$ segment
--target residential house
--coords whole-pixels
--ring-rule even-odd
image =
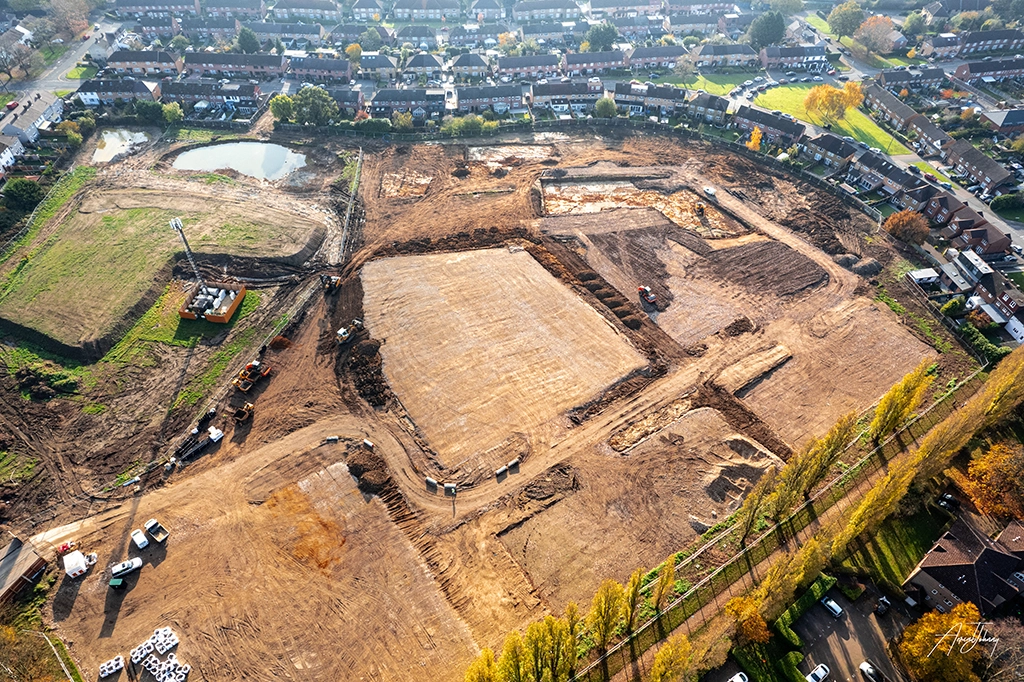
[[[988,260],[994,257],[1004,255],[1009,249],[1011,242],[1011,235],[1002,233],[991,223],[986,222],[981,225],[962,230],[958,236],[951,240],[950,245],[954,248],[962,250],[971,250],[984,260]]]
[[[510,28],[504,23],[478,24],[458,25],[447,29],[442,29],[442,42],[446,42],[453,47],[486,48],[493,48],[497,46],[501,34],[511,32]]]
[[[1017,78],[1024,75],[1024,57],[998,60],[970,62],[957,66],[953,74],[958,79],[969,83],[973,83],[979,80],[991,79],[995,82],[1013,78]]]
[[[980,114],[981,121],[990,125],[993,129],[1002,134],[1013,135],[1024,133],[1024,109],[1006,109],[1002,110],[987,111]]]
[[[817,162],[821,163],[830,169],[841,170],[853,159],[858,150],[856,146],[831,133],[826,132],[805,141],[803,145],[807,154]]]
[[[376,79],[393,79],[397,77],[399,71],[397,58],[391,56],[385,55],[375,52],[364,52],[361,56],[359,70],[362,75],[366,76],[370,76]]]
[[[897,70],[882,70],[877,77],[877,81],[885,88],[893,92],[898,92],[905,88],[914,89],[938,87],[943,85],[946,79],[946,75],[943,69],[936,67],[921,67],[921,68]]]
[[[673,34],[680,38],[687,35],[710,36],[718,32],[718,16],[711,14],[672,14],[664,18],[661,27],[664,34]]]
[[[718,22],[718,28],[720,32],[734,40],[736,40],[748,30],[756,15],[749,13],[742,13],[730,12],[720,16]]]
[[[944,25],[949,16],[949,12],[941,2],[936,1],[926,4],[921,11],[923,16],[928,24]]]
[[[643,14],[635,16],[617,17],[608,21],[615,26],[621,36],[633,43],[642,43],[649,39],[659,38],[664,34],[661,30],[661,20],[652,18]]]
[[[186,64],[191,71],[206,75],[217,76],[242,76],[262,78],[279,78],[284,75],[288,67],[288,58],[282,55],[265,55],[259,54],[249,55],[229,53],[212,53],[198,52],[187,54]]]
[[[972,250],[964,250],[958,252],[953,259],[953,262],[966,279],[969,281],[972,287],[976,286],[982,279],[993,274],[994,269]]]
[[[320,83],[337,82],[347,83],[351,80],[352,74],[351,64],[347,59],[335,58],[301,57],[293,57],[290,61],[290,71],[298,78],[306,82]]]
[[[724,125],[729,106],[729,100],[723,97],[706,93],[698,93],[683,106],[684,113],[690,118],[719,126]]]
[[[513,5],[512,15],[515,21],[519,23],[534,21],[554,20],[563,21],[572,21],[580,18],[580,7],[571,0],[526,0]]]
[[[360,87],[357,85],[353,87],[329,87],[325,89],[332,97],[338,105],[340,110],[347,116],[353,117],[359,112],[365,110],[365,104],[364,93]]]
[[[504,4],[498,0],[474,0],[470,8],[469,16],[477,21],[483,22],[504,20],[506,16],[506,12]]]
[[[412,74],[425,76],[428,78],[435,78],[440,77],[444,67],[444,63],[439,56],[425,52],[421,52],[410,57],[403,70],[404,75]]]
[[[264,0],[207,0],[205,7],[205,15],[212,17],[231,17],[239,19],[262,21],[267,15],[266,6]]]
[[[1018,29],[1000,29],[985,31],[973,31],[962,34],[960,51],[957,56],[966,57],[980,53],[1003,52],[1009,52],[1018,50],[1024,46],[1024,34]]]
[[[183,105],[192,106],[199,102],[207,102],[220,105],[231,104],[238,108],[242,107],[254,109],[258,106],[258,102],[261,92],[259,85],[231,83],[223,84],[217,81],[198,81],[191,80],[179,82],[171,81],[164,82],[162,95],[164,103],[172,103],[176,102]]]
[[[1024,588],[1024,576],[1019,573],[1021,559],[997,540],[993,540],[965,516],[957,519],[926,555],[903,584],[904,591],[922,607],[933,608],[941,613],[947,613],[960,603],[969,602],[975,604],[983,617],[987,617],[1002,606],[1016,599]]]
[[[147,40],[151,41],[156,39],[169,40],[181,32],[180,26],[176,18],[172,16],[161,17],[157,16],[151,17],[145,16],[137,19],[135,31],[137,33]]]
[[[476,53],[460,54],[452,60],[451,67],[451,72],[457,77],[465,79],[480,79],[486,77],[489,73],[489,65],[482,55]]]
[[[951,240],[961,235],[964,231],[976,228],[987,223],[987,220],[979,213],[966,205],[954,214],[940,231],[940,236],[948,240]]]
[[[922,44],[921,55],[925,57],[937,59],[952,59],[957,55],[960,49],[960,40],[958,35],[950,33],[943,33],[936,36],[929,36],[925,38]]]
[[[890,53],[896,51],[905,50],[908,44],[908,38],[901,32],[895,28],[890,30],[887,36],[889,44],[892,46],[889,50]]]
[[[331,0],[278,0],[272,9],[277,20],[283,20],[309,22],[321,22],[329,26],[337,24],[343,17],[343,8]]]
[[[726,66],[731,67],[751,67],[758,63],[759,59],[757,54],[749,44],[736,44],[732,45],[720,44],[706,44],[696,47],[693,51],[696,66],[700,68],[714,68]]]
[[[670,116],[685,112],[687,101],[687,93],[685,89],[672,86],[653,85],[641,84],[621,81],[616,83],[613,98],[617,106],[627,110],[631,114]]]
[[[551,54],[535,55],[516,57],[499,57],[497,61],[496,74],[508,76],[515,78],[531,78],[552,77],[558,74],[561,64],[559,56]]]
[[[21,589],[33,585],[48,563],[37,553],[32,545],[26,543],[12,535],[11,541],[0,553],[0,604],[11,600]]]
[[[636,47],[629,55],[628,61],[630,69],[671,69],[675,67],[678,60],[686,56],[689,52],[685,47],[677,45],[670,46]]]
[[[165,51],[147,51],[119,50],[108,56],[107,67],[121,74],[129,74],[154,75],[158,74],[177,75],[183,71],[184,65],[182,58]]]
[[[590,77],[587,83],[577,82],[554,82],[533,84],[531,93],[532,103],[535,108],[548,108],[558,114],[567,114],[571,111],[580,116],[595,107],[597,100],[605,96],[604,85],[599,77]]]
[[[662,7],[662,0],[590,0],[590,17],[595,20],[600,20],[618,17],[636,16],[640,15],[645,16],[660,14]]]
[[[383,4],[380,0],[356,0],[351,7],[354,20],[358,22],[368,22],[374,20],[375,16],[383,18],[385,14]]]
[[[735,113],[733,119],[735,127],[749,133],[756,127],[761,130],[763,140],[771,144],[788,144],[799,142],[806,131],[804,124],[759,109],[755,109],[742,104]]]
[[[262,44],[272,41],[280,40],[287,45],[299,45],[318,46],[323,43],[327,33],[322,25],[318,23],[309,24],[301,23],[292,23],[284,24],[260,22],[256,23],[244,24],[247,28],[251,29]]]
[[[240,22],[235,18],[184,18],[179,23],[183,34],[193,42],[217,40],[228,42],[233,41],[241,27]]]
[[[394,30],[383,26],[370,26],[354,24],[340,24],[332,29],[330,35],[330,41],[337,47],[343,48],[353,43],[360,43],[362,35],[367,32],[376,32],[383,45],[395,45],[395,34]]]
[[[886,156],[872,152],[867,152],[851,162],[847,176],[847,180],[850,184],[869,191],[879,190],[892,197],[896,195],[902,190],[918,187],[922,182],[920,178],[894,165]]]
[[[396,113],[411,112],[414,119],[437,118],[443,116],[445,109],[445,95],[443,90],[409,89],[379,89],[373,95],[368,105],[370,114],[375,118],[390,118]]]
[[[946,145],[944,149],[944,155],[947,163],[955,168],[958,174],[967,174],[976,184],[980,184],[986,192],[991,193],[1012,181],[1013,175],[1001,165],[983,153],[966,140],[956,140]]]
[[[1001,272],[993,272],[980,278],[974,290],[974,295],[968,301],[968,308],[980,308],[994,322],[1002,326],[1018,341],[1024,328],[1022,324],[1024,316],[1024,295]],[[1020,545],[1021,539],[1014,542],[1014,554],[1021,558]],[[1024,577],[1022,577],[1019,584],[1024,588]],[[1011,539],[1018,536],[1010,536]]]
[[[110,80],[90,79],[81,84],[76,93],[77,97],[83,105],[91,107],[114,104],[118,101],[132,101],[136,100],[151,101],[159,101],[161,97],[161,84],[157,82],[147,82],[137,79],[114,79]]]
[[[864,100],[867,107],[875,112],[877,117],[882,118],[898,130],[903,130],[906,126],[908,120],[914,116],[918,115],[914,109],[904,103],[895,95],[875,83],[872,83],[863,88]]]
[[[481,112],[489,109],[499,114],[503,114],[512,109],[521,109],[523,105],[523,98],[522,87],[518,84],[492,85],[461,87],[455,88],[456,98],[455,104],[460,112]]]
[[[397,0],[392,11],[394,19],[402,21],[419,20],[430,20],[437,21],[443,19],[457,19],[461,14],[461,9],[458,0]]]
[[[943,191],[932,197],[921,213],[933,223],[937,225],[945,225],[948,220],[958,211],[964,208],[966,205],[950,192]]]
[[[905,188],[897,192],[890,200],[890,204],[901,210],[908,210],[916,212],[921,212],[928,204],[930,200],[941,192],[939,188],[922,180],[918,186]]]
[[[785,70],[800,69],[812,72],[819,72],[830,69],[824,42],[817,45],[802,45],[791,47],[770,46],[762,48],[760,52],[761,65],[767,69],[781,69]]]
[[[738,8],[733,0],[666,0],[665,5],[665,11],[669,14],[710,15],[718,15],[730,12],[739,12]]]
[[[437,33],[432,27],[420,25],[408,25],[401,28],[396,34],[396,42],[401,45],[407,43],[412,45],[417,48],[428,50],[436,48],[438,44]]]
[[[953,140],[948,134],[923,114],[918,114],[906,120],[907,135],[912,137],[916,135],[914,146],[922,156],[929,156],[941,153],[942,148]]]
[[[60,122],[63,111],[63,101],[51,93],[40,91],[31,91],[25,96],[18,99],[18,106],[12,109],[5,109],[3,115],[0,119],[0,135],[16,137],[24,144],[32,144],[39,136],[39,126]]]
[[[543,22],[539,23],[529,23],[521,25],[519,32],[519,36],[521,41],[532,40],[536,40],[540,45],[551,44],[561,44],[565,42],[567,27],[561,22]]]
[[[610,51],[579,53],[568,53],[563,56],[562,68],[569,75],[587,75],[597,73],[603,73],[610,69],[623,69],[627,67],[625,53],[619,49]]]
[[[25,149],[21,141],[17,137],[11,136],[0,135],[0,177],[4,176],[7,170],[16,164],[19,157],[25,153]]]
[[[199,0],[116,0],[114,11],[117,16],[122,17],[199,15],[201,13]]]

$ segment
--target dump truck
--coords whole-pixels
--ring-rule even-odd
[[[257,382],[266,377],[272,372],[272,367],[268,365],[263,365],[260,360],[256,360],[247,364],[239,373],[232,383],[238,390],[244,393],[249,391]]]
[[[242,407],[237,408],[233,414],[233,419],[236,424],[241,424],[250,420],[253,414],[254,406],[251,402],[246,402]]]
[[[150,519],[143,525],[146,531],[157,543],[162,543],[167,539],[169,532],[155,519]]]
[[[344,345],[352,341],[359,329],[361,329],[363,325],[362,321],[358,319],[354,319],[348,327],[343,327],[337,331],[337,337],[339,344]]]

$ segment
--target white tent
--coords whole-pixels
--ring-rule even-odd
[[[64,569],[69,577],[75,578],[85,574],[88,568],[86,558],[81,551],[76,550],[65,555],[63,559],[64,563]]]

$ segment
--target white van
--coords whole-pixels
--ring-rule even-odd
[[[116,565],[111,568],[111,574],[113,578],[118,578],[128,574],[142,567],[143,562],[141,558],[136,557],[134,558]]]

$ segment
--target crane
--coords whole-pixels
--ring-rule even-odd
[[[170,226],[177,231],[184,246],[186,256],[194,272],[197,281],[201,290],[205,289],[206,285],[203,279],[183,230],[183,225],[179,217],[175,217],[170,222]]]

